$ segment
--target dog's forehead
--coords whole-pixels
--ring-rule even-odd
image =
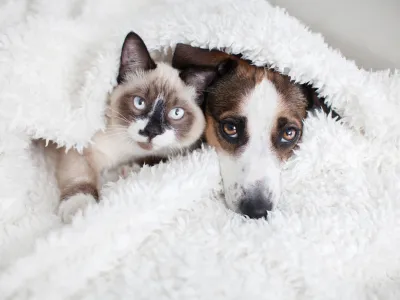
[[[246,117],[248,130],[253,137],[263,135],[268,136],[273,125],[274,120],[279,111],[282,107],[282,98],[273,82],[264,77],[263,79],[256,83],[254,87],[240,103],[238,113]]]
[[[250,65],[240,59],[237,68],[232,72],[231,72],[218,81],[217,84],[210,89],[211,94],[215,97],[209,104],[212,109],[212,113],[217,117],[231,113],[237,113],[241,106],[242,101],[254,90],[256,86],[265,76],[265,72],[263,68],[258,68]]]
[[[242,60],[238,60],[238,65],[236,69],[227,76],[221,79],[214,87],[210,89],[211,93],[219,99],[215,99],[210,104],[213,114],[217,116],[233,114],[243,114],[247,112],[246,108],[252,101],[262,101],[265,103],[255,104],[267,108],[275,102],[279,102],[280,107],[292,112],[295,114],[300,113],[302,118],[306,105],[306,101],[304,96],[299,87],[291,81],[289,77],[272,70],[254,66]],[[270,88],[263,96],[262,90],[266,89],[267,85]],[[270,89],[273,89],[277,92],[273,93]]]

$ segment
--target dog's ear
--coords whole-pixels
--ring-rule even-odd
[[[222,77],[235,69],[238,64],[238,57],[215,49],[212,50],[195,47],[184,44],[177,44],[174,53],[172,60],[172,65],[174,68],[182,70],[180,76],[186,83],[195,87],[197,92],[197,102],[202,108],[204,110],[206,105],[205,100],[207,89]]]
[[[227,58],[218,64],[216,68],[217,68],[217,73],[218,77],[221,77],[233,71],[238,65],[238,60],[233,59],[231,58]]]
[[[199,106],[202,106],[205,96],[205,92],[207,92],[207,88],[217,81],[220,78],[233,70],[237,65],[237,61],[229,59],[223,61],[215,67],[191,66],[187,68],[180,72],[180,78],[187,84],[193,86],[196,90],[197,96],[196,101]]]
[[[327,114],[331,113],[331,116],[334,118],[340,119],[340,115],[329,106],[325,103],[325,99],[322,97],[318,97],[318,95],[316,89],[311,86],[313,85],[308,84],[304,84],[301,86],[306,98],[308,102],[307,110],[309,111],[317,109],[321,109]]]
[[[180,76],[186,83],[195,87],[198,95],[198,104],[202,105],[204,98],[204,93],[208,87],[214,83],[214,82],[234,69],[238,64],[236,56],[234,56],[218,50],[210,50],[179,43],[176,46],[172,60],[172,65],[174,68],[182,70]]]
[[[214,49],[210,50],[202,48],[189,46],[191,45],[178,43],[175,49],[172,60],[172,67],[182,70],[190,69],[195,70],[197,69],[200,73],[206,70],[209,73],[212,69],[214,73],[214,79],[221,77],[229,72],[235,68],[238,64],[239,59],[237,55],[233,55]]]
[[[194,87],[197,95],[196,101],[200,107],[204,100],[204,93],[209,85],[211,84],[218,74],[218,69],[209,67],[190,67],[180,72],[180,78],[187,84]]]
[[[178,43],[175,49],[172,60],[172,67],[179,69],[185,69],[189,67],[203,67],[214,68],[221,64],[224,61],[228,59],[233,57],[233,56],[222,51],[217,50],[213,49],[211,50],[197,47],[193,47],[186,44]]]
[[[144,42],[139,35],[133,32],[129,32],[126,37],[123,44],[121,52],[119,72],[117,79],[118,84],[122,83],[127,73],[136,71],[140,69],[143,70],[148,70],[156,68],[156,64],[152,59],[148,50]]]

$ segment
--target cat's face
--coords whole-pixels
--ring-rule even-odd
[[[133,144],[135,143],[144,150],[155,152],[159,151],[180,149],[190,146],[200,138],[205,128],[205,119],[199,104],[201,94],[214,75],[212,71],[186,71],[182,73],[165,63],[156,64],[151,58],[146,47],[140,37],[131,32],[126,38],[122,49],[120,69],[118,79],[119,84],[111,95],[108,115],[110,128],[120,132],[123,131]]]

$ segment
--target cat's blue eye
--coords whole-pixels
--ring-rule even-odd
[[[141,110],[145,109],[146,108],[146,104],[144,99],[138,96],[135,96],[133,100],[134,105],[136,109]]]
[[[182,119],[185,113],[184,109],[178,107],[176,108],[171,109],[168,115],[169,118],[174,120],[178,120]]]

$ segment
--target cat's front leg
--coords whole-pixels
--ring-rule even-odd
[[[89,206],[96,203],[99,198],[99,194],[97,181],[98,175],[96,171],[91,167],[84,156],[79,154],[76,150],[72,149],[65,153],[60,153],[56,175],[60,191],[60,204],[58,208],[58,213],[64,223],[70,223],[76,214],[84,214]]]

